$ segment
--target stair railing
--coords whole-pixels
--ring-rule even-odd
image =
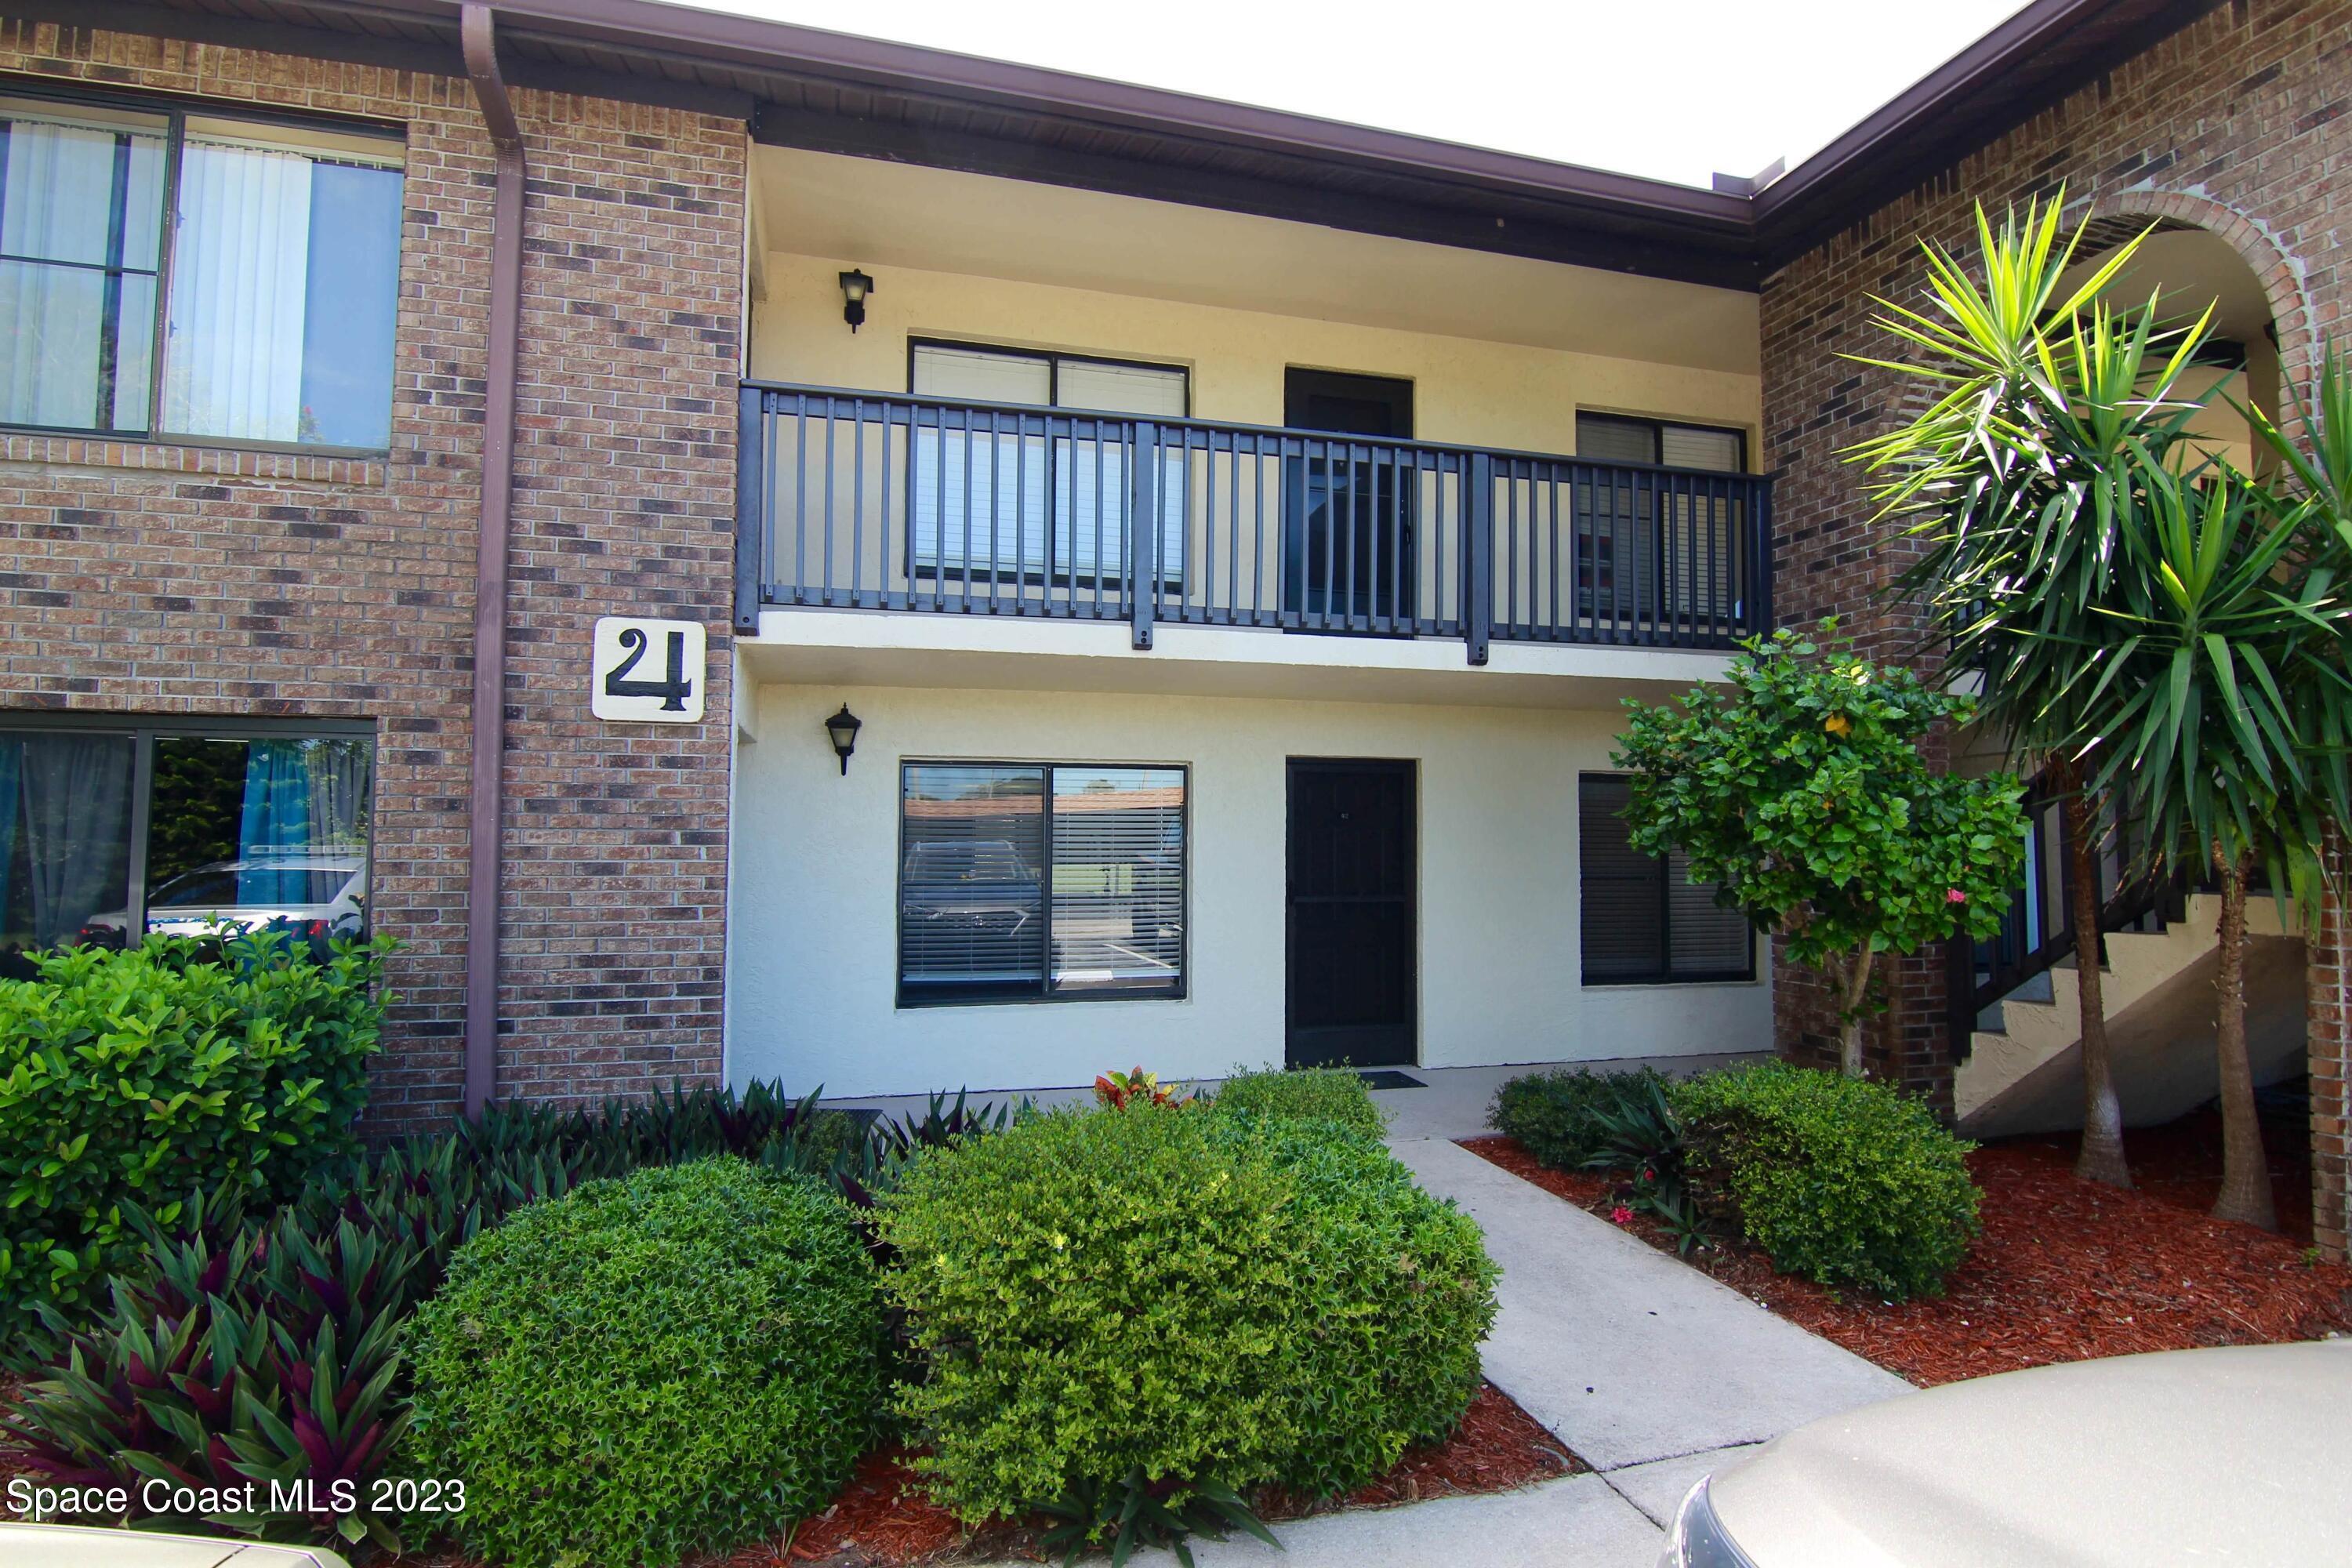
[[[2022,805],[2029,824],[2024,880],[2013,892],[1998,933],[1987,939],[1956,938],[1948,946],[1948,1013],[1954,1060],[1965,1058],[1982,1013],[2074,954],[2073,854],[2064,805],[2072,792],[2053,763],[2030,780]],[[2120,815],[2110,798],[2093,825],[2100,847],[2095,859],[2100,896],[2101,963],[2106,962],[2104,937],[2124,931],[2158,933],[2184,915],[2189,878],[2158,859],[2147,862],[2136,821]]]

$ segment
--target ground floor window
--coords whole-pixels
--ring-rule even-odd
[[[1181,995],[1184,964],[1186,770],[1172,766],[927,762],[902,765],[898,993],[902,1004],[1130,995]]]
[[[200,721],[126,721],[119,727],[0,717],[0,978],[29,975],[31,952],[86,942],[120,948],[147,931],[195,936],[278,928],[316,947],[365,930],[373,742],[363,728],[341,731]]]
[[[1620,775],[1587,774],[1580,776],[1579,814],[1582,983],[1588,985],[1753,979],[1754,933],[1745,915],[1716,905],[1716,885],[1691,882],[1686,857],[1677,851],[1659,859],[1633,847],[1622,814],[1630,799],[1631,780]]]

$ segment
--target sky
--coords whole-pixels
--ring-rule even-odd
[[[1307,4],[1294,0],[1188,0],[1178,5],[1067,0],[884,0],[857,6],[803,0],[700,0],[698,5],[1178,90],[1702,186],[1717,172],[1751,175],[1779,157],[1796,164],[2021,7],[2021,0],[1590,0]]]

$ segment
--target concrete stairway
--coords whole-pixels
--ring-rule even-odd
[[[2218,895],[2198,894],[2189,899],[2186,916],[2159,933],[2119,932],[2107,936],[2102,997],[2126,1124],[2147,1125],[2172,1120],[2212,1098],[2218,1088],[2213,1058]],[[1955,1081],[1960,1131],[1978,1137],[2070,1129],[2080,1126],[2079,977],[2071,959],[2049,972],[2046,1001],[2020,994],[1996,1005],[2001,1027],[1978,1030]],[[2303,943],[2282,925],[2275,902],[2259,895],[2249,907],[2248,1026],[2257,1084],[2294,1077],[2302,1070],[2304,1039]]]

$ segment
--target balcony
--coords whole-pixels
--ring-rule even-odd
[[[1722,650],[1770,626],[1769,480],[1758,477],[1207,421],[1140,418],[837,389],[749,383],[741,388],[736,626],[755,634],[762,608],[808,608],[1128,623],[1138,650],[1168,625],[1462,642],[1469,665],[1486,665],[1492,642]]]

